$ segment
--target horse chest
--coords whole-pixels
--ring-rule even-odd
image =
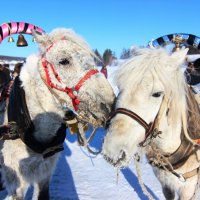
[[[2,162],[4,169],[8,169],[7,170],[11,168],[24,175],[29,182],[37,181],[35,180],[44,178],[44,176],[48,176],[52,171],[59,155],[60,154],[56,154],[50,157],[44,159],[42,155],[37,153],[35,153],[31,150],[27,148],[27,146],[19,139],[15,139],[17,140],[10,141],[8,140],[4,141],[3,147],[2,149],[2,153],[3,159],[2,157]]]

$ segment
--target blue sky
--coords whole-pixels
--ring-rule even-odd
[[[42,28],[47,32],[51,32],[55,28],[64,27],[71,28],[85,39],[93,49],[97,48],[101,54],[108,48],[115,52],[117,57],[119,57],[123,48],[128,48],[132,45],[146,45],[149,40],[171,33],[189,33],[200,36],[200,11],[199,13],[200,4],[200,0],[115,0],[37,0],[9,0],[9,1],[1,1],[0,24],[7,22],[25,22],[33,24]],[[16,47],[15,43],[8,43],[6,37],[0,45],[0,55],[23,56],[25,57],[33,53],[37,52],[37,45],[31,42],[31,36],[25,34],[25,38],[29,41],[29,47]],[[15,42],[18,35],[14,35]]]

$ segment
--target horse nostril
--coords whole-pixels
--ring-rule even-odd
[[[120,153],[119,160],[124,160],[126,158],[126,154],[124,150],[121,150]]]
[[[107,111],[107,107],[106,104],[105,104],[101,102],[100,104],[100,108],[103,110]]]
[[[106,119],[108,119],[110,113],[111,107],[108,105],[104,103],[100,103],[100,108],[104,113]]]

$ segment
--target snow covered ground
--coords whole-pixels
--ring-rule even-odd
[[[51,200],[140,200],[147,200],[148,198],[143,193],[137,179],[135,168],[133,163],[127,168],[119,171],[119,176],[117,181],[117,170],[111,166],[103,159],[102,154],[95,157],[91,155],[84,149],[77,145],[76,135],[70,135],[69,131],[67,133],[65,144],[65,149],[62,153],[56,169],[53,175],[50,187]],[[164,200],[164,197],[162,193],[160,184],[155,177],[149,164],[144,160],[142,164],[143,180],[148,190],[154,198],[156,200]],[[105,132],[103,129],[99,129],[90,145],[100,150]],[[116,69],[116,67],[109,67],[108,70],[109,81],[113,84],[112,79],[112,74]],[[6,195],[6,191],[0,191],[0,200],[4,199]],[[31,200],[32,189],[30,189],[25,200]],[[117,88],[113,85],[115,92]]]
[[[88,154],[87,151],[79,147],[76,143],[74,136],[68,136],[66,143],[65,150],[62,155],[52,180],[51,189],[52,199],[71,200],[113,200],[136,200],[138,199],[147,200],[146,196],[143,194],[137,179],[136,173],[134,168],[134,164],[131,164],[129,168],[121,170],[119,173],[118,182],[117,179],[117,172],[114,168],[104,161],[101,155],[94,157]],[[162,195],[161,189],[159,184],[153,174],[151,169],[149,165],[144,163],[143,167],[143,179],[149,191],[155,199],[165,199]],[[100,143],[97,141],[102,141],[104,131],[100,129],[98,135],[92,145],[98,148]]]

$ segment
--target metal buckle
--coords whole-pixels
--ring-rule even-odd
[[[171,172],[176,176],[177,176],[180,181],[182,182],[186,182],[186,180],[184,176],[180,173],[176,173],[175,171]]]
[[[182,182],[186,182],[186,180],[182,174],[179,174],[179,180]]]

